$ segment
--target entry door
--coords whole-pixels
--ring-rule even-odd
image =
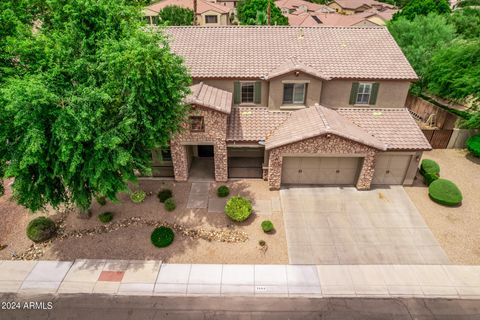
[[[213,145],[198,145],[198,156],[201,157],[213,157],[214,155],[214,149]]]
[[[379,155],[376,160],[375,167],[374,177],[371,184],[384,185],[399,185],[403,184],[407,170],[411,160],[412,155]]]

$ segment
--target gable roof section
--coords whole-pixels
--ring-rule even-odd
[[[193,10],[193,0],[162,0],[162,1],[152,4],[146,7],[143,11],[149,12],[152,16],[151,12],[155,12],[157,14],[164,8],[168,6],[172,6],[172,5],[190,9]],[[225,13],[229,13],[230,9],[224,6],[218,5],[214,3],[203,0],[197,0],[197,14],[201,14],[208,11],[213,11],[221,14]]]
[[[377,6],[389,8],[394,8],[395,6],[377,1],[373,0],[334,0],[333,2],[337,3],[339,6],[345,9],[357,9],[363,6],[369,6],[367,7]]]
[[[191,94],[186,97],[185,102],[189,104],[197,105],[203,107],[215,110],[223,113],[230,114],[232,107],[232,93],[213,87],[207,85],[201,82],[190,87]]]
[[[175,53],[182,56],[193,78],[216,78],[259,79],[266,76],[272,70],[277,68],[289,58],[294,57],[316,70],[320,74],[330,78],[357,79],[393,79],[416,80],[417,76],[400,49],[386,28],[370,27],[309,27],[269,26],[217,26],[215,27],[171,27],[164,29],[171,36],[170,45]]]
[[[269,72],[263,79],[269,80],[276,77],[295,71],[299,71],[313,76],[322,79],[326,80],[330,80],[330,78],[320,73],[314,68],[305,64],[297,59],[296,57],[292,57],[288,59],[282,64],[281,64]]]
[[[287,8],[293,10],[302,6],[306,7],[308,11],[316,11],[324,9],[325,5],[322,5],[302,0],[279,0],[274,3],[280,8]]]
[[[368,132],[373,136],[382,141],[386,144],[389,150],[431,150],[431,146],[409,112],[406,108],[383,108],[379,109],[361,108],[341,108],[337,110],[339,114],[349,119],[355,124]]]
[[[356,125],[346,118],[342,116],[334,110],[322,106],[318,106],[311,107],[293,112],[290,117],[269,136],[266,141],[266,149],[268,150],[292,143],[326,134],[332,134],[381,150],[386,150],[386,146],[384,143]]]

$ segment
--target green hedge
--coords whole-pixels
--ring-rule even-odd
[[[437,179],[430,184],[429,189],[429,195],[432,200],[440,204],[448,206],[454,206],[458,205],[462,202],[463,198],[462,194],[458,187],[452,182],[448,180],[444,179]]]
[[[244,221],[251,215],[252,211],[252,205],[250,201],[242,197],[238,196],[234,196],[227,201],[225,208],[225,212],[228,217],[235,221],[239,222]]]
[[[146,193],[144,191],[140,190],[138,191],[134,191],[136,192],[131,193],[130,198],[132,202],[137,203],[142,203],[145,199],[146,197]]]
[[[428,159],[423,159],[420,166],[420,173],[423,175],[427,174],[425,173],[433,174],[439,176],[440,172],[440,166],[434,160]]]
[[[218,197],[227,197],[229,195],[230,191],[228,187],[224,185],[220,186],[217,190],[217,193]]]
[[[440,178],[439,177],[437,174],[428,173],[424,173],[423,175],[425,184],[428,186],[434,181]]]
[[[480,135],[476,135],[467,139],[466,144],[467,148],[474,156],[479,157],[480,157]]]
[[[173,198],[169,198],[164,201],[164,206],[166,210],[170,212],[176,209],[176,204]]]
[[[173,242],[174,238],[174,233],[172,229],[167,227],[162,226],[162,227],[157,228],[152,232],[151,237],[151,243],[155,246],[161,248],[167,247],[168,246]]]
[[[49,218],[45,217],[39,217],[34,219],[28,224],[26,232],[28,238],[35,242],[40,242],[45,241],[53,237],[55,233],[56,229],[56,225],[55,225],[54,221]]]
[[[169,189],[163,189],[157,193],[157,196],[160,202],[163,203],[167,200],[167,199],[172,198],[173,194],[171,190]]]
[[[274,230],[274,226],[272,222],[268,220],[266,220],[261,223],[262,230],[266,233],[268,233]]]
[[[113,220],[113,213],[111,212],[104,212],[98,215],[98,219],[103,223],[107,223]]]

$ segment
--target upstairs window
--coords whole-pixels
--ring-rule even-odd
[[[205,131],[204,118],[203,116],[191,116],[189,117],[190,127],[190,131],[193,132],[203,132]]]
[[[351,91],[349,105],[376,105],[378,92],[379,92],[379,83],[371,83],[353,82]]]
[[[205,23],[208,24],[217,24],[218,22],[218,17],[215,15],[206,15],[205,18]]]
[[[372,84],[370,83],[359,83],[359,85],[356,100],[356,104],[369,104],[372,90]]]
[[[283,96],[283,104],[301,104],[301,105],[305,104],[306,83],[285,83],[284,85]]]
[[[242,82],[241,85],[241,103],[254,103],[255,83],[253,82]]]

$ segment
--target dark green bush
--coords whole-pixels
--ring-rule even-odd
[[[26,232],[28,238],[35,242],[40,242],[45,241],[53,237],[56,231],[56,227],[54,221],[46,217],[39,217],[34,219],[28,224]]]
[[[4,182],[0,180],[0,197],[4,195],[5,193],[5,189],[3,183]]]
[[[164,201],[164,206],[167,211],[172,211],[176,209],[176,204],[173,198],[169,198]]]
[[[270,231],[274,230],[274,226],[272,222],[268,220],[266,220],[261,223],[261,226],[264,232],[267,233],[272,232]]]
[[[162,226],[162,227],[157,228],[152,232],[151,237],[151,241],[154,246],[161,248],[169,246],[173,241],[174,239],[174,233],[172,229],[167,227]]]
[[[106,205],[107,202],[106,197],[102,196],[98,196],[100,197],[96,197],[96,199],[97,203],[101,205],[102,206]]]
[[[167,199],[172,198],[173,194],[171,190],[169,189],[163,189],[157,193],[157,196],[160,202],[163,203],[167,200]]]
[[[423,175],[427,174],[425,173],[436,174],[438,177],[440,173],[440,166],[433,160],[429,159],[425,159],[421,161],[420,172]]]
[[[113,213],[111,212],[104,212],[98,215],[98,219],[103,223],[107,223],[113,220]]]
[[[466,144],[467,148],[474,156],[479,157],[480,157],[480,134],[471,137],[467,139]]]
[[[238,196],[234,196],[227,201],[225,208],[225,212],[229,218],[233,219],[232,220],[240,222],[245,220],[251,215],[252,211],[252,205],[250,201],[242,197]]]
[[[132,202],[136,203],[140,203],[143,202],[146,196],[146,194],[143,190],[139,190],[130,194],[130,198]]]
[[[444,179],[437,179],[430,184],[429,189],[429,195],[432,200],[440,204],[447,206],[454,206],[458,205],[462,202],[463,198],[462,194],[458,187],[452,182],[448,180]]]
[[[218,197],[227,197],[229,195],[230,191],[228,187],[224,185],[223,185],[219,187],[218,186],[217,193]]]
[[[428,173],[424,173],[423,175],[425,184],[428,186],[434,181],[440,178],[439,177],[437,174]]]

